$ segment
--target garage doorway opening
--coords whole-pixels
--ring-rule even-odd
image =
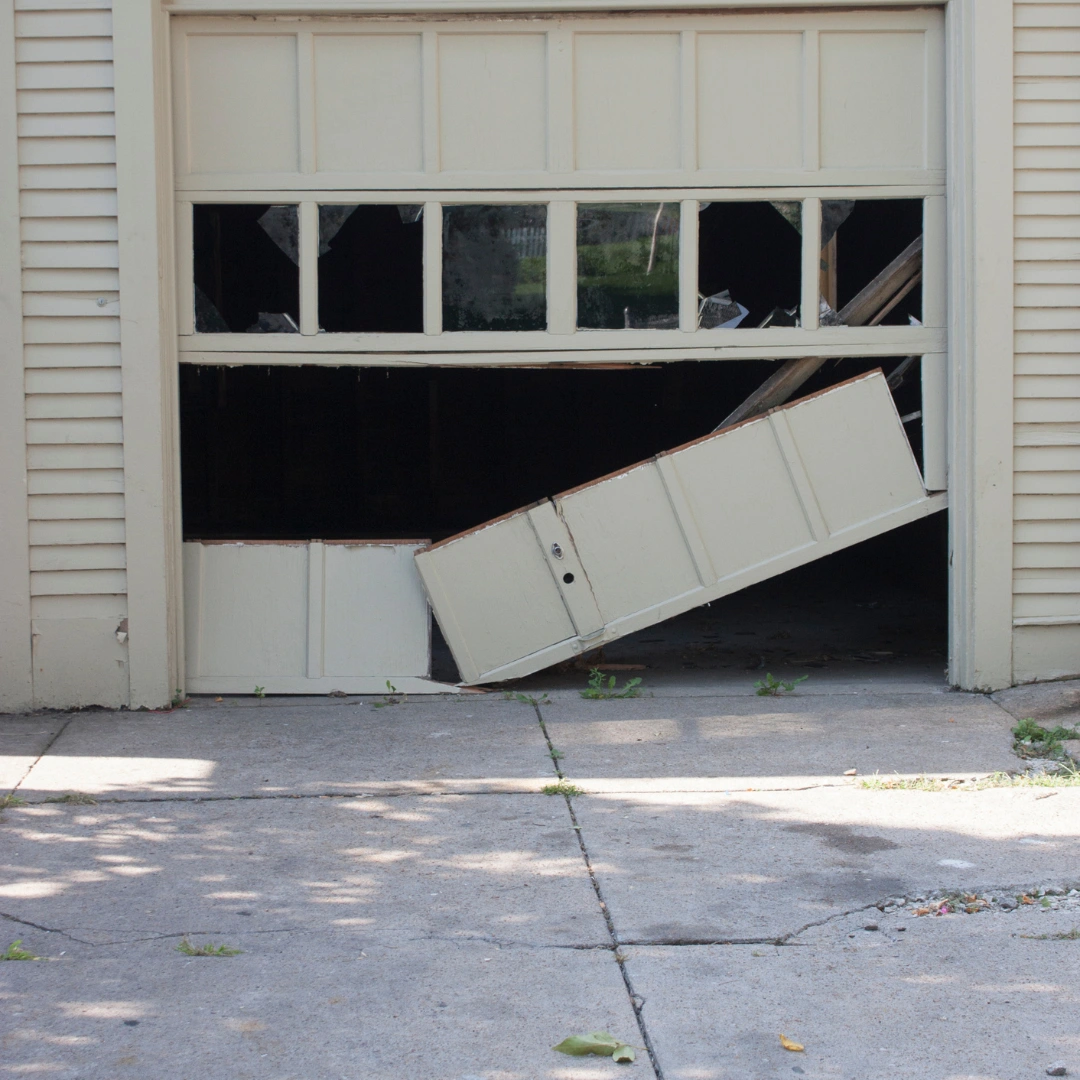
[[[776,368],[764,361],[686,362],[606,368],[523,369],[266,367],[181,367],[182,496],[185,541],[439,540],[707,434]],[[944,667],[946,644],[946,515],[937,514],[774,578],[604,647],[603,662],[645,664],[650,671],[734,671],[797,667],[829,670],[842,665]],[[919,362],[898,358],[829,360],[799,392],[806,395],[878,367],[892,379],[892,395],[917,461],[922,459]],[[452,660],[435,630],[432,677],[456,682]],[[767,503],[769,491],[752,493]]]

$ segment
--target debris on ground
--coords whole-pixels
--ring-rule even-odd
[[[611,1058],[617,1063],[632,1063],[636,1056],[633,1047],[620,1041],[607,1032],[594,1032],[584,1035],[570,1036],[552,1048],[556,1051],[571,1056],[583,1056],[592,1055]]]
[[[1013,911],[1026,906],[1037,907],[1041,910],[1080,910],[1080,889],[1052,885],[1034,888],[1018,893],[999,891],[984,893],[961,891],[940,892],[908,898],[891,898],[877,905],[885,914],[907,909],[913,917],[934,916],[957,913],[970,914],[992,911]]]
[[[779,1039],[781,1044],[784,1049],[793,1052],[804,1052],[804,1045],[789,1039],[783,1034],[779,1034]]]

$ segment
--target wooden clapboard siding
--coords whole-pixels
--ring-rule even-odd
[[[1014,584],[1014,678],[1021,680],[1080,672],[1080,653],[1075,650],[1080,619],[1080,193],[1080,2],[1041,3],[1017,0],[1014,4],[1015,241]]]
[[[109,0],[16,0],[16,71],[23,282],[24,376],[28,477],[31,614],[34,621],[36,699],[41,705],[81,702],[78,680],[88,679],[100,704],[121,704],[127,701],[126,675],[113,631],[126,610],[123,444],[121,392],[111,11]],[[63,643],[75,642],[80,663],[95,671],[64,670]]]

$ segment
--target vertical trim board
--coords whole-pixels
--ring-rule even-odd
[[[33,706],[31,643],[29,537],[23,373],[24,369],[21,300],[19,191],[15,79],[15,10],[12,0],[0,0],[0,712],[26,710]]]

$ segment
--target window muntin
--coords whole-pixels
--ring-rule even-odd
[[[178,224],[181,258],[188,251],[181,277],[181,351],[191,354],[262,352],[336,352],[356,355],[404,351],[474,353],[482,363],[507,363],[511,351],[561,350],[552,360],[571,358],[566,351],[635,349],[625,360],[645,361],[653,349],[669,348],[662,360],[697,354],[707,358],[785,358],[795,348],[824,355],[863,355],[871,345],[885,355],[939,352],[945,347],[941,293],[944,220],[937,191],[929,187],[903,202],[915,227],[925,211],[932,300],[927,330],[904,323],[838,326],[821,302],[828,284],[822,265],[828,251],[817,250],[819,220],[829,224],[830,206],[856,203],[850,196],[868,194],[856,189],[823,192],[829,199],[780,190],[725,192],[632,192],[633,202],[614,202],[615,192],[541,192],[528,204],[513,192],[455,192],[452,198],[431,193],[423,204],[396,204],[393,194],[358,198],[318,192],[297,193],[292,204],[275,192],[268,203],[243,202],[239,193],[207,192],[203,203],[182,202]],[[295,216],[299,269],[288,251],[257,226],[288,265],[289,284],[299,276],[299,321],[296,302],[280,303],[286,329],[299,322],[300,333],[249,335],[258,325],[207,321],[204,293],[205,259],[191,242],[198,218],[221,206],[257,222],[269,209]],[[546,305],[546,319],[487,321],[444,323],[444,261],[455,258],[443,218],[453,221],[457,208],[493,207],[513,216],[514,208],[546,219],[545,257],[533,251],[530,286]],[[650,228],[658,207],[671,212],[670,247],[677,255],[676,274],[671,274],[660,319],[647,310],[642,318],[611,319],[607,328],[580,326],[589,318],[587,309],[578,318],[579,220],[611,206],[651,207]],[[343,230],[359,213],[396,214],[395,223],[411,227],[409,319],[391,320],[390,305],[377,303],[356,288],[349,320],[326,319],[326,283],[319,284]],[[776,267],[775,296],[754,299],[747,287],[749,240],[729,247],[726,263],[717,253],[716,233],[731,234],[731,222],[744,223],[744,233],[772,254],[763,263]],[[784,250],[745,223],[766,215]],[[885,265],[892,251],[872,250],[870,263]],[[893,203],[884,189],[859,202]],[[775,300],[771,318],[762,318],[759,311]],[[386,262],[385,252],[371,263],[376,270]],[[667,196],[662,203],[646,201],[649,194]],[[796,274],[795,253],[800,255],[801,274]]]

